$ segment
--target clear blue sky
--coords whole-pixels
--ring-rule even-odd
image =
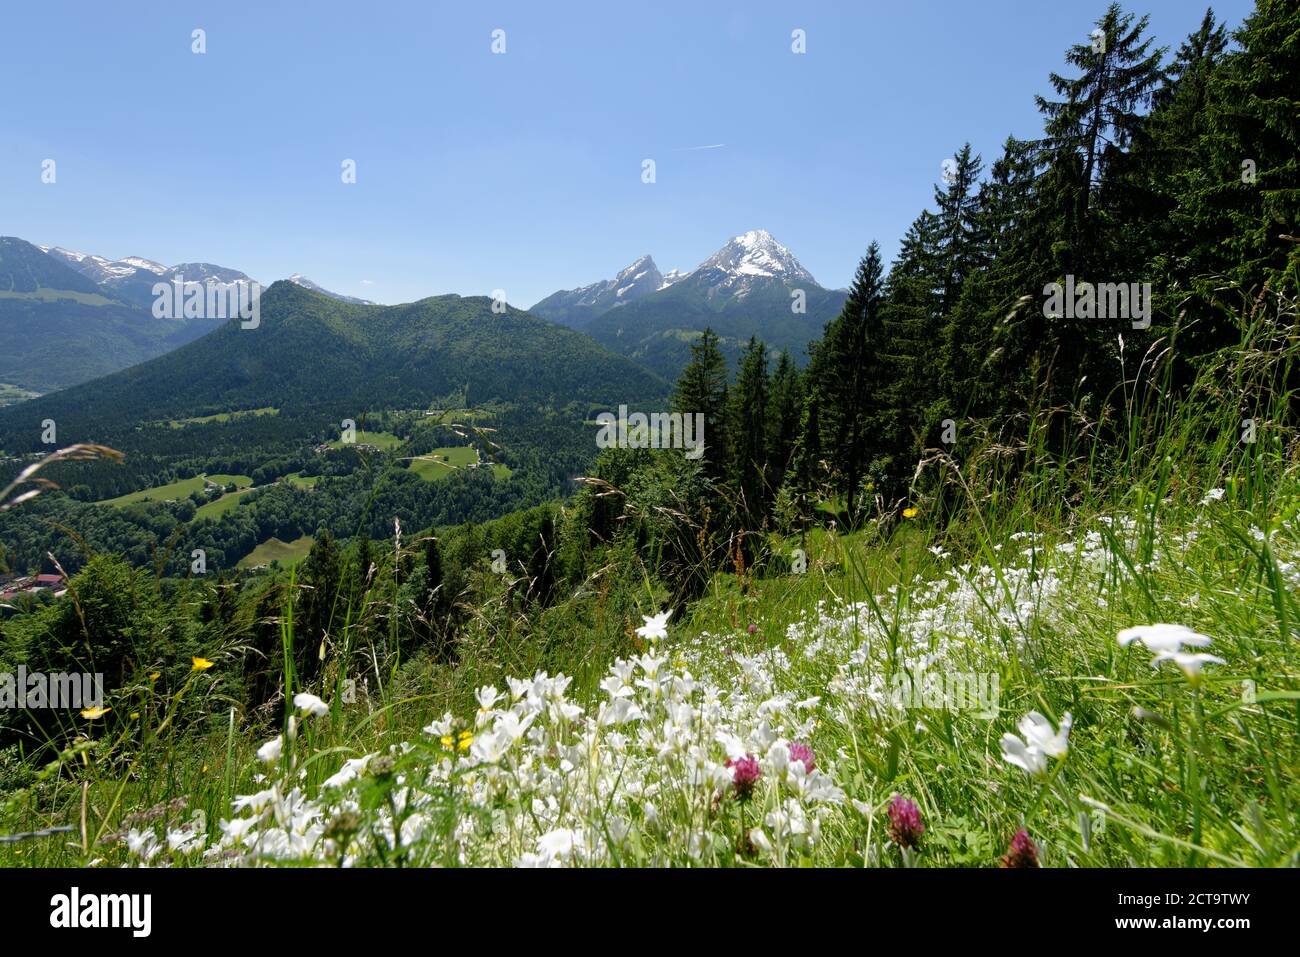
[[[1105,0],[816,2],[488,3],[137,0],[129,4],[8,0],[0,29],[0,59],[9,80],[0,137],[0,233],[117,258],[135,254],[164,262],[209,261],[243,270],[264,283],[298,271],[339,292],[393,303],[446,292],[481,295],[502,287],[513,305],[527,306],[552,291],[606,278],[645,252],[664,269],[689,269],[740,231],[766,227],[827,287],[845,286],[869,240],[878,238],[887,256],[929,197],[943,160],[967,139],[991,162],[1007,134],[1033,136],[1041,129],[1033,101],[1069,44],[1085,39]],[[1149,15],[1158,43],[1174,47],[1198,24],[1206,5],[1194,0],[1144,0],[1126,8]],[[1248,0],[1218,0],[1215,11],[1235,27],[1252,7]],[[340,163],[357,161],[357,185],[340,183]],[[207,30],[207,54],[190,53],[194,28]],[[40,163],[57,161],[57,184],[40,183]],[[506,30],[506,55],[491,54],[491,32]],[[807,32],[807,54],[790,52],[795,27]],[[657,183],[640,182],[645,157],[657,161]]]

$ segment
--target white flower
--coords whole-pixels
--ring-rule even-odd
[[[1203,666],[1208,663],[1226,663],[1222,658],[1206,653],[1183,652],[1183,646],[1206,647],[1212,642],[1210,638],[1180,625],[1158,624],[1127,629],[1119,634],[1120,645],[1126,645],[1137,639],[1155,654],[1151,662],[1153,668],[1165,661],[1173,661],[1191,681],[1198,682]]]
[[[1127,628],[1118,633],[1118,641],[1121,646],[1126,646],[1137,640],[1150,650],[1157,653],[1180,651],[1183,645],[1194,647],[1204,647],[1209,645],[1212,639],[1181,625],[1167,624],[1154,624]]]
[[[185,855],[201,848],[206,842],[206,837],[202,832],[188,831],[181,829],[177,829],[167,832],[168,849]]]
[[[1162,651],[1155,656],[1152,661],[1153,667],[1166,660],[1174,662],[1184,673],[1188,678],[1194,682],[1199,679],[1204,664],[1211,663],[1226,664],[1225,659],[1206,653],[1194,653],[1178,651]]]
[[[454,729],[454,718],[450,712],[446,712],[441,719],[435,720],[423,728],[423,732],[437,738],[440,738],[452,734]]]
[[[232,802],[232,809],[238,811],[249,808],[258,814],[273,801],[278,797],[275,788],[269,788],[251,795],[236,796]]]
[[[321,786],[323,790],[335,788],[344,786],[364,772],[370,761],[376,755],[372,753],[359,758],[348,759],[340,770],[325,780]]]
[[[1222,488],[1215,488],[1207,491],[1200,504],[1204,505],[1214,501],[1222,500],[1226,491]]]
[[[551,831],[539,838],[537,844],[539,858],[552,866],[571,858],[577,850],[583,846],[583,834],[579,831],[561,828]]]
[[[658,640],[666,637],[667,633],[666,626],[667,621],[673,611],[669,610],[653,616],[643,616],[644,625],[636,629],[636,634],[650,641]]]
[[[513,742],[511,735],[503,731],[494,731],[480,734],[474,738],[471,748],[471,755],[484,764],[495,764],[504,756]]]
[[[1063,715],[1058,732],[1054,731],[1049,720],[1038,712],[1032,711],[1020,720],[1018,727],[1028,744],[1039,749],[1049,756],[1056,757],[1063,756],[1068,749],[1068,737],[1072,724],[1072,715],[1068,712]]]
[[[256,754],[259,760],[265,763],[273,763],[279,761],[281,757],[283,749],[283,736],[279,735],[265,743],[257,750]]]
[[[154,857],[161,848],[154,833],[147,830],[142,832],[132,828],[126,836],[126,842],[130,853],[136,856],[146,863]]]
[[[1031,711],[1020,720],[1018,727],[1024,738],[1008,733],[1003,735],[1000,741],[1003,760],[1021,768],[1033,777],[1046,774],[1048,757],[1061,757],[1068,751],[1068,734],[1072,726],[1072,715],[1067,712],[1062,718],[1059,731],[1055,730],[1050,721],[1037,711]]]
[[[1032,776],[1039,776],[1045,774],[1047,769],[1046,755],[1038,749],[1029,746],[1015,735],[1008,733],[1003,735],[1000,742],[1003,754],[1003,760],[1021,768]]]
[[[522,720],[513,712],[506,712],[498,719],[495,731],[506,734],[512,743],[519,741],[527,731],[537,716],[535,712],[530,714]]]
[[[220,827],[227,842],[233,844],[239,844],[249,832],[258,822],[257,818],[237,818],[232,820],[221,820]]]
[[[495,687],[489,686],[482,686],[475,693],[475,697],[481,709],[486,712],[492,710],[497,701],[502,697]]]
[[[311,716],[324,716],[329,714],[329,706],[318,697],[310,693],[302,692],[295,695],[293,702],[296,708]]]

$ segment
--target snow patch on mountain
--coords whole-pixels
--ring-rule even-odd
[[[711,286],[727,288],[746,285],[753,279],[777,279],[789,285],[797,286],[803,284],[818,285],[813,276],[805,269],[788,249],[782,245],[766,230],[750,230],[734,238],[698,266],[694,273],[703,275],[712,272],[723,273],[723,279],[709,282]]]
[[[309,290],[343,302],[361,305],[376,305],[372,301],[356,297],[349,296],[333,292],[321,286],[302,274],[296,273],[287,278],[289,282]]]

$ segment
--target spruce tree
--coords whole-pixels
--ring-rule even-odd
[[[810,370],[810,382],[823,391],[826,401],[825,420],[834,444],[828,452],[846,505],[847,520],[854,524],[859,487],[868,471],[871,454],[880,447],[872,445],[873,429],[879,425],[882,362],[879,355],[884,343],[881,311],[883,296],[882,264],[878,244],[873,241],[860,263],[847,299],[839,315],[828,323],[822,339],[815,349]]]
[[[729,450],[731,458],[728,479],[738,493],[741,513],[749,528],[758,528],[765,516],[768,496],[767,473],[768,438],[767,399],[767,365],[766,348],[758,338],[752,336],[740,360],[737,378],[729,400]]]
[[[1062,192],[1065,236],[1070,252],[1069,270],[1079,276],[1086,275],[1096,259],[1094,249],[1099,238],[1092,214],[1093,199],[1102,181],[1113,151],[1123,151],[1138,132],[1145,112],[1162,80],[1163,48],[1151,50],[1152,39],[1142,37],[1150,20],[1144,16],[1135,23],[1133,14],[1125,14],[1118,3],[1112,3],[1098,21],[1090,42],[1075,44],[1066,53],[1066,62],[1081,72],[1073,78],[1050,73],[1050,82],[1060,99],[1034,98],[1045,119],[1045,138],[1041,145],[1050,156],[1057,175],[1056,185]]]
[[[807,391],[802,410],[798,439],[783,489],[783,494],[793,507],[799,527],[804,528],[811,522],[821,477],[822,444],[821,439],[820,407],[822,398],[819,390],[814,386]]]
[[[801,375],[787,349],[783,350],[773,373],[769,387],[769,425],[767,458],[769,470],[769,490],[779,490],[783,484],[797,443],[803,404]]]
[[[319,670],[321,645],[332,628],[342,582],[342,563],[338,546],[328,530],[321,530],[301,568],[300,581],[302,586],[294,620],[294,658],[299,682],[310,682]]]
[[[691,345],[691,359],[679,378],[673,399],[673,410],[683,415],[704,414],[704,434],[705,448],[702,458],[704,473],[716,483],[724,482],[728,463],[726,410],[728,393],[726,363],[718,344],[718,338],[711,328],[706,328],[698,341]]]
[[[429,535],[424,544],[424,577],[418,609],[420,616],[425,621],[426,635],[440,661],[450,660],[451,628],[451,596],[445,577],[440,549],[435,536]]]

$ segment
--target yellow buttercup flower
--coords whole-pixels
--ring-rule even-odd
[[[903,517],[907,519],[912,519],[919,513],[919,509],[916,507],[908,507],[903,510]]]
[[[444,735],[440,737],[440,742],[444,749],[452,749],[454,745],[454,738],[450,735]]]
[[[113,708],[97,706],[82,710],[80,713],[81,717],[90,720],[94,720],[100,718]]]
[[[192,657],[192,670],[200,671],[209,669],[213,666],[213,662],[204,658],[198,657]]]
[[[150,681],[156,681],[160,676],[160,672],[153,672],[148,676]],[[196,667],[197,665],[198,659],[195,659]]]
[[[459,750],[464,751],[469,749],[473,742],[473,735],[463,736],[462,737],[458,744]]]

